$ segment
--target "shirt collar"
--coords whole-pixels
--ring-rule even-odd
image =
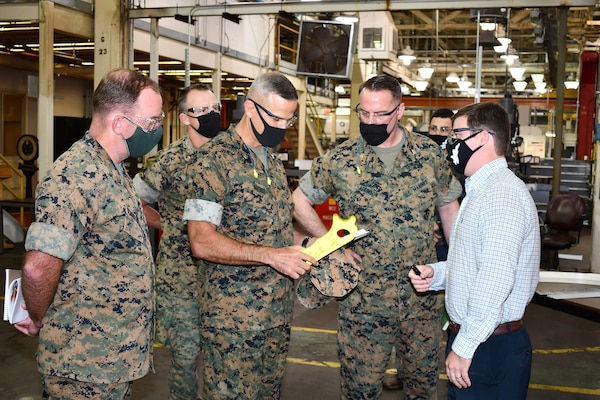
[[[470,177],[467,177],[465,181],[465,190],[469,192],[478,188],[484,185],[489,180],[490,176],[503,169],[508,168],[508,165],[506,160],[503,156],[484,165]]]

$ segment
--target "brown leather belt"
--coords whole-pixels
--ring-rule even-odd
[[[494,330],[493,335],[500,335],[510,333],[515,331],[521,328],[523,325],[522,319],[517,321],[513,321],[501,324]],[[461,325],[453,322],[449,322],[448,331],[453,334],[458,334]]]

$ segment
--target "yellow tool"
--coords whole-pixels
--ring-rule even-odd
[[[356,217],[352,216],[347,219],[341,219],[337,214],[333,214],[332,226],[326,234],[316,239],[311,245],[304,249],[302,251],[318,260],[324,257],[350,242],[354,240],[358,231],[356,224]],[[344,235],[342,236],[339,235],[340,230]]]

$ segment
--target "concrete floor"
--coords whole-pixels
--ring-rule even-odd
[[[525,323],[532,338],[534,354],[532,375],[528,400],[583,400],[600,399],[600,322],[582,318],[544,306],[532,303],[526,312]],[[283,387],[282,400],[314,399],[325,400],[339,399],[339,373],[336,353],[335,320],[337,304],[333,302],[320,310],[308,310],[297,303],[293,324],[292,339]],[[31,400],[40,398],[41,387],[35,361],[35,350],[37,339],[23,336],[6,322],[1,322],[0,330],[0,400]],[[155,372],[135,382],[133,399],[138,400],[163,400],[167,398],[168,353],[164,348],[155,348]],[[4,268],[20,268],[23,251],[22,246],[18,245],[0,255],[0,264]],[[577,262],[561,260],[561,267],[583,271],[589,270],[589,257],[585,256],[583,261]],[[446,399],[446,382],[442,361],[439,385],[439,399]],[[569,251],[589,254],[589,240],[584,238],[580,244]],[[383,400],[402,399],[402,391],[385,391]]]

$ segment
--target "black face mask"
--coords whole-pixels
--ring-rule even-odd
[[[262,146],[267,147],[275,147],[279,145],[283,140],[286,134],[286,128],[279,128],[271,126],[266,122],[259,111],[257,109],[257,113],[263,124],[264,129],[262,134],[257,131],[254,125],[250,119],[250,124],[254,134],[257,139]]]
[[[440,146],[442,146],[442,145],[447,138],[447,136],[437,135],[426,134],[426,136],[433,140],[435,142]]]
[[[451,162],[452,166],[457,173],[463,174],[468,163],[468,162],[475,152],[479,150],[484,145],[480,145],[480,146],[473,150],[468,146],[464,140],[460,139],[456,139],[452,144],[446,143],[447,157],[446,155],[447,160]]]
[[[377,146],[381,144],[387,140],[391,134],[391,132],[388,132],[387,129],[388,124],[367,124],[360,122],[360,131],[361,135],[368,144],[372,146]]]
[[[221,128],[221,118],[220,114],[212,110],[210,113],[202,115],[196,118],[199,123],[199,128],[194,130],[203,136],[210,139],[215,137],[219,132]]]

